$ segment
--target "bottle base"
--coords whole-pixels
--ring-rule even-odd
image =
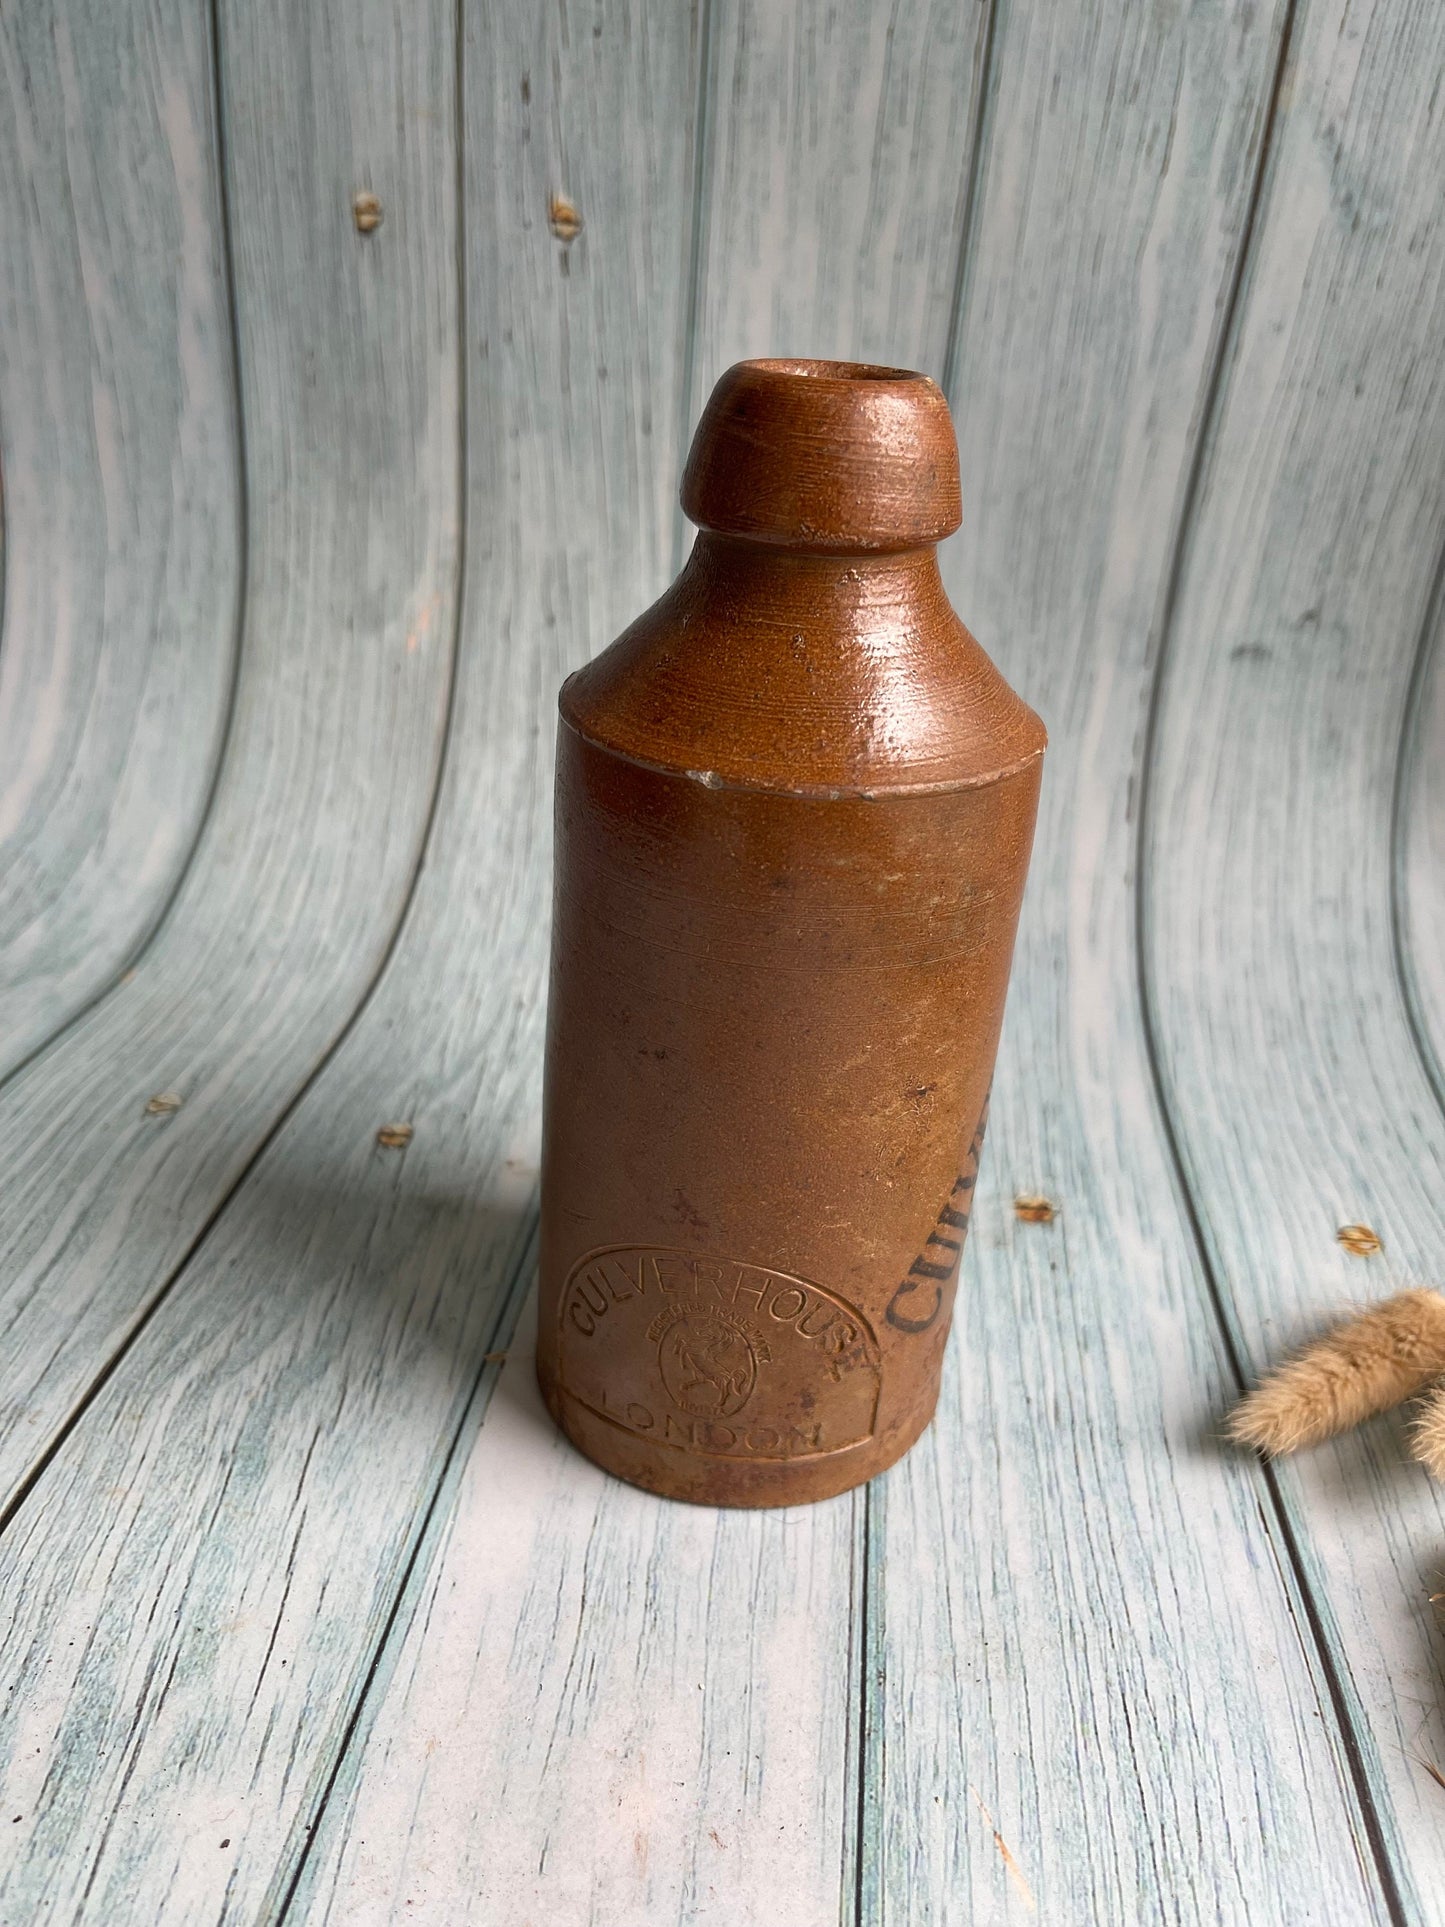
[[[917,1441],[935,1416],[932,1404],[907,1426],[831,1452],[781,1458],[722,1451],[712,1453],[646,1440],[609,1420],[554,1385],[539,1368],[538,1377],[545,1403],[565,1436],[583,1455],[612,1475],[660,1497],[707,1506],[755,1509],[784,1507],[822,1501],[859,1486],[898,1462]]]

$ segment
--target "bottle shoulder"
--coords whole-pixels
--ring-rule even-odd
[[[911,558],[837,558],[828,563],[789,568],[787,559],[697,555],[676,583],[607,649],[567,680],[558,699],[562,720],[582,736],[628,760],[689,776],[710,786],[752,788],[815,796],[901,793],[983,785],[1021,769],[1042,755],[1047,737],[1039,717],[1013,690],[949,605],[930,550],[916,566]]]

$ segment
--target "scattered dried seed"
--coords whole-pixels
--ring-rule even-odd
[[[376,1142],[384,1148],[405,1148],[413,1140],[414,1130],[410,1123],[398,1123],[385,1126],[377,1131]]]
[[[180,1094],[172,1091],[152,1095],[145,1106],[147,1115],[161,1116],[174,1114],[181,1108],[184,1100]]]
[[[1049,1198],[1040,1194],[1018,1194],[1014,1201],[1014,1214],[1021,1222],[1036,1223],[1049,1223],[1056,1216],[1057,1208]]]
[[[357,230],[363,234],[371,234],[382,222],[382,210],[380,200],[372,191],[360,191],[353,198],[353,215]]]
[[[508,1355],[507,1350],[489,1352],[484,1355],[483,1364],[498,1364],[505,1361]]]
[[[577,238],[583,230],[584,223],[579,211],[571,201],[562,195],[553,193],[549,202],[549,225],[554,236],[568,245]]]
[[[1336,1234],[1337,1242],[1353,1255],[1365,1257],[1378,1253],[1382,1248],[1382,1242],[1373,1229],[1357,1222],[1340,1226]]]

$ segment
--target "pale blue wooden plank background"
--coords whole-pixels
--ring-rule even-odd
[[[1244,1375],[1340,1302],[1444,1274],[1445,676],[1437,665],[1445,500],[1442,22],[1430,6],[893,0],[604,4],[115,5],[104,31],[72,0],[1,20],[0,427],[6,566],[0,678],[0,1073],[5,1196],[0,1232],[1,1921],[858,1922],[1445,1921],[1442,1654],[1431,1608],[1443,1516],[1395,1421],[1277,1476],[1220,1449],[1217,1420]],[[945,381],[959,426],[967,521],[944,561],[955,602],[1051,726],[1053,747],[974,1232],[939,1423],[910,1461],[867,1491],[800,1512],[737,1516],[663,1505],[602,1477],[552,1434],[513,1326],[531,1277],[554,687],[659,591],[685,539],[674,488],[692,418],[727,360],[763,352],[851,354],[924,366]],[[1016,1223],[1008,1201],[1025,1188],[1058,1198],[1053,1225]],[[1384,1254],[1350,1259],[1333,1227],[1375,1221]],[[570,242],[548,225],[555,194],[583,216]],[[349,203],[376,192],[382,226],[359,235]],[[374,1143],[390,1121],[415,1127],[404,1154]]]
[[[208,804],[233,684],[245,533],[219,172],[214,165],[214,67],[205,9],[158,0],[114,20],[109,7],[7,9],[0,33],[0,418],[4,424],[5,613],[0,683],[0,1074],[10,1073],[121,973],[171,899]]]

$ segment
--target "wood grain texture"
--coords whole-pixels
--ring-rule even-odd
[[[820,1927],[839,1919],[841,1856],[854,1789],[849,1766],[856,1505],[851,1496],[810,1508],[750,1514],[662,1503],[599,1472],[554,1432],[535,1386],[531,1311],[461,1480],[453,1514],[387,1671],[350,1804],[323,1816],[308,1917],[343,1922],[515,1923],[670,1922],[756,1927],[781,1920]]]
[[[0,1077],[10,1071],[107,985],[146,939],[172,893],[199,828],[223,735],[231,689],[241,572],[240,487],[207,9],[173,0],[133,0],[101,7],[8,7],[0,19],[0,395],[0,461],[4,482],[4,608],[0,647]]]
[[[1445,569],[1444,565],[1422,630],[1416,663],[1407,694],[1396,781],[1392,830],[1394,911],[1397,963],[1416,1041],[1438,1101],[1445,1107]],[[1445,1280],[1444,1259],[1438,1273]]]
[[[870,1498],[864,1921],[1287,1921],[1384,1919],[1341,1746],[1282,1545],[1251,1465],[1223,1458],[1211,1435],[1232,1383],[1154,1100],[1135,974],[1132,797],[1151,682],[1153,632],[1194,436],[1240,251],[1281,31],[1281,9],[1165,10],[1097,4],[1001,10],[960,332],[956,413],[966,488],[964,531],[944,553],[955,604],[1051,728],[1042,810],[944,1396],[934,1430]],[[1052,1224],[1018,1222],[1009,1206],[1015,1192],[1044,1192],[1059,1208]]]
[[[690,19],[660,3],[593,36],[559,6],[533,22],[478,5],[465,31],[467,555],[462,661],[444,789],[406,929],[371,1002],[238,1192],[171,1294],[84,1413],[7,1535],[6,1588],[29,1575],[4,1656],[27,1713],[13,1744],[12,1906],[136,1922],[271,1919],[284,1907],[322,1805],[345,1806],[357,1769],[348,1741],[401,1583],[525,1251],[535,1208],[538,1066],[545,963],[551,753],[558,679],[660,586],[669,539],[678,423],[656,399],[675,365],[684,296],[685,209],[695,53]],[[452,124],[451,15],[371,14],[380,44],[346,55],[383,74],[382,48],[407,47],[401,102],[357,123],[422,128],[443,148]],[[450,235],[450,215],[410,213],[420,180],[375,181],[390,228]],[[568,254],[547,225],[550,195],[565,192],[587,224]],[[391,309],[406,262],[380,258],[373,297]],[[339,9],[315,14],[316,44],[353,45]],[[378,1146],[376,1128],[397,1119],[414,1128],[405,1151]],[[327,79],[361,106],[366,81],[346,69]],[[248,26],[256,51],[278,45],[281,20]],[[616,128],[645,125],[649,133],[618,157]],[[457,423],[457,396],[438,395],[437,427]],[[228,89],[243,83],[228,39]],[[677,103],[644,123],[643,101]],[[393,593],[410,580],[392,553]]]
[[[138,969],[0,1093],[0,1598],[0,1920],[688,1924],[1441,1921],[1441,1653],[1425,1604],[1445,1555],[1442,1509],[1390,1423],[1271,1482],[1215,1437],[1236,1378],[1350,1297],[1441,1277],[1445,673],[1438,655],[1442,421],[1441,22],[1428,7],[1299,0],[1239,302],[1230,306],[1289,0],[1254,6],[748,4],[500,5],[452,0],[220,4],[221,71],[252,529],[235,719],[212,810],[190,867],[239,574],[203,14],[136,0],[117,33],[68,5],[0,19],[0,162],[32,167],[56,200],[0,207],[0,423],[12,522],[0,693],[60,789],[20,823],[58,886],[13,954],[65,984],[36,1037],[103,985],[185,869],[178,898]],[[664,1505],[601,1478],[539,1416],[526,1327],[499,1361],[531,1272],[555,684],[662,587],[688,415],[724,361],[775,348],[954,366],[966,531],[944,560],[956,604],[1054,729],[1036,859],[944,1402],[930,1437],[871,1492],[794,1514],[726,1515]],[[1342,1216],[1376,1222],[1384,1256],[1347,1259],[1331,1236]],[[1144,810],[1145,997],[1136,952],[1137,811]],[[1058,1200],[1051,1225],[1012,1217],[1018,1190]],[[359,187],[382,203],[366,239],[349,213]]]
[[[292,33],[282,12],[246,7],[222,27],[251,516],[246,627],[229,749],[203,840],[164,929],[137,971],[17,1077],[0,1098],[0,1150],[7,1178],[0,1252],[0,1494],[13,1495],[118,1346],[134,1330],[346,1020],[379,966],[413,877],[440,750],[450,684],[459,531],[454,152],[450,137],[450,31],[409,29],[406,59],[393,62],[387,11],[332,32],[319,12]],[[367,242],[351,224],[351,186],[370,169],[392,201],[392,220]],[[184,1099],[175,1114],[148,1114],[148,1099],[167,1092]]]
[[[766,356],[833,357],[919,368],[941,380],[947,358],[958,256],[974,143],[978,81],[990,15],[988,0],[868,6],[818,0],[712,0],[706,143],[700,182],[698,286],[690,411],[694,419],[717,377],[738,358]]]
[[[1445,21],[1436,10],[1357,4],[1306,6],[1301,17],[1255,251],[1189,539],[1165,668],[1148,823],[1149,977],[1165,1084],[1223,1304],[1247,1369],[1255,1372],[1341,1306],[1413,1283],[1441,1283],[1445,1230],[1445,1123],[1407,1023],[1391,943],[1391,815],[1403,706],[1445,536],[1445,373],[1438,350],[1445,324],[1441,198],[1419,186],[1445,177],[1440,91]],[[1445,1502],[1405,1454],[1398,1421],[1306,1457],[1280,1474],[1408,1919],[1445,1920],[1445,1798],[1421,1761],[1445,1762],[1441,1643],[1428,1601],[1445,1542]],[[1358,1219],[1378,1230],[1384,1253],[1361,1261],[1336,1245],[1336,1226]]]

